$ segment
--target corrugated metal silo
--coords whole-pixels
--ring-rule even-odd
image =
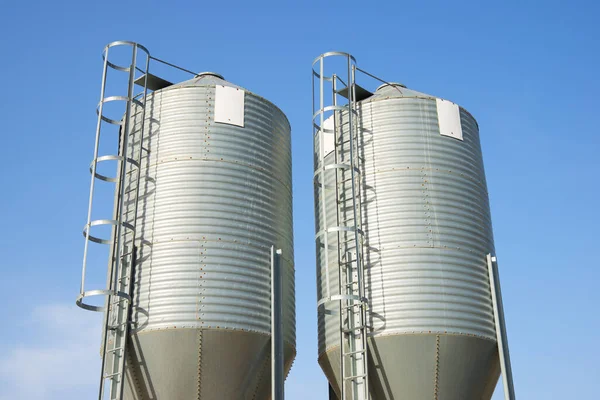
[[[270,249],[272,244],[283,250],[283,274],[285,362],[288,372],[295,354],[295,323],[290,126],[284,114],[270,102],[211,73],[204,73],[191,80],[153,92],[146,101],[142,165],[142,182],[136,228],[142,245],[138,252],[134,282],[132,347],[127,361],[125,399],[173,399],[177,398],[220,399],[266,399],[270,388]],[[132,141],[141,130],[143,110],[138,106],[133,113]]]
[[[80,292],[75,304],[87,310],[104,312],[101,379],[97,398],[114,400],[187,399],[266,399],[283,391],[283,381],[295,356],[295,322],[290,125],[284,113],[266,99],[230,83],[216,73],[195,73],[153,57],[144,46],[128,40],[109,43],[103,50],[104,64],[93,160],[90,166],[91,180]],[[98,277],[88,273],[88,264],[96,263],[98,256],[87,257],[91,243],[107,245],[109,262],[105,288],[98,288]],[[99,219],[93,205],[98,181],[113,183],[114,202],[113,215]],[[175,85],[149,73],[150,60],[190,73],[195,78]],[[106,94],[116,88],[106,82],[116,71],[129,75],[126,91],[120,95]],[[118,148],[117,154],[103,154],[108,148],[100,137],[112,124],[111,148]],[[108,175],[102,162],[116,163],[116,176]],[[107,104],[123,104],[122,114],[111,112]],[[98,305],[93,296],[102,296],[104,306]],[[131,51],[113,54],[115,48]],[[129,56],[124,62],[118,55]]]
[[[487,256],[494,253],[490,211],[477,122],[468,112],[454,103],[408,89],[399,84],[386,84],[356,103],[358,166],[360,172],[360,230],[364,237],[364,288],[368,306],[366,313],[369,359],[368,368],[370,392],[373,399],[442,399],[447,400],[490,399],[500,373],[496,331]],[[315,190],[316,232],[332,232],[341,239],[330,236],[327,246],[317,238],[317,287],[319,300],[340,298],[338,260],[339,244],[346,240],[340,226],[344,224],[343,210],[350,206],[343,203],[352,197],[348,170],[341,170],[341,165],[349,159],[350,133],[348,111],[339,109],[323,123],[323,133],[315,135],[315,176],[324,173],[324,186],[317,177]],[[319,312],[319,362],[332,386],[339,397],[342,378],[340,372],[340,317],[335,306]],[[341,253],[356,254],[356,246],[348,246]],[[325,226],[323,204],[329,217]]]

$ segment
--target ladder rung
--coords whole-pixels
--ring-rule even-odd
[[[118,351],[120,351],[124,349],[123,347],[116,347],[118,348],[114,348],[106,351],[108,353],[112,353]]]
[[[347,356],[361,353],[365,353],[367,351],[363,349],[364,350],[360,350],[349,352],[344,353],[344,356]]]
[[[350,309],[356,307],[363,306],[361,305],[365,304],[364,302],[360,301],[361,302],[357,302],[350,305],[343,306],[343,308],[348,309]]]
[[[361,378],[366,378],[367,375],[365,374],[362,374],[353,376],[345,377],[344,376],[344,380],[353,380]]]
[[[128,194],[133,192],[137,190],[137,186],[136,188],[133,188],[128,190],[123,194]]]
[[[128,321],[115,325],[111,325],[107,328],[110,330],[116,330],[121,327],[129,323],[132,323],[129,321]]]
[[[134,165],[132,168],[127,171],[126,170],[126,175],[128,175],[138,172],[139,168],[138,167]],[[137,162],[139,163],[140,162],[136,160],[136,162]]]
[[[113,305],[117,305],[122,304],[123,301],[127,301],[128,300],[122,297],[118,296],[117,295],[116,300],[115,300],[110,304]]]
[[[354,235],[355,230],[354,226],[347,226],[352,229],[350,230],[341,232],[339,233],[353,234],[345,241],[340,242],[343,244],[349,245],[347,244],[352,244],[352,242],[355,242]],[[362,239],[363,232],[361,227],[358,227],[358,233],[360,236],[359,240],[360,239]]]
[[[345,329],[342,331],[345,333],[351,333],[355,331],[360,330],[367,328],[367,326],[365,325],[361,325],[353,328]]]
[[[350,178],[342,179],[337,182],[339,184],[343,184],[350,183],[353,179],[351,176]],[[357,175],[361,175],[361,173],[355,170],[355,175],[354,179],[356,179]],[[350,200],[353,198],[351,197],[347,198]],[[359,197],[357,196],[356,196],[357,198]],[[345,170],[348,171],[350,170]]]
[[[113,373],[105,375],[104,374],[104,379],[111,379],[115,376],[120,375],[120,372],[115,372],[117,373]]]

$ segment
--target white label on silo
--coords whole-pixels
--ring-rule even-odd
[[[333,115],[323,121],[323,134],[322,134],[324,149],[324,154],[325,156],[334,151],[334,124]]]
[[[436,100],[438,120],[440,133],[441,135],[448,136],[461,140],[463,140],[463,136],[460,118],[460,113],[458,105],[449,101],[438,98]]]
[[[214,121],[218,123],[223,123],[244,127],[244,103],[245,91],[238,88],[228,86],[216,85],[214,115]]]

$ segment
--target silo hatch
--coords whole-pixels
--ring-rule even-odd
[[[142,75],[133,82],[139,86],[144,87],[144,82],[147,77],[146,87],[150,90],[154,91],[166,88],[174,84],[157,76],[149,73]]]

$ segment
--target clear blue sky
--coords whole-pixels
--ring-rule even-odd
[[[92,155],[103,46],[113,40],[137,40],[155,55],[196,71],[210,70],[275,102],[288,116],[293,130],[294,190],[298,355],[286,386],[289,400],[326,399],[326,383],[316,362],[317,348],[310,102],[310,63],[318,54],[331,50],[349,51],[357,57],[359,65],[391,81],[400,81],[415,89],[455,101],[473,113],[480,126],[501,275],[516,390],[520,399],[597,399],[600,376],[599,248],[600,144],[599,115],[600,7],[596,1],[506,1],[499,2],[457,1],[322,2],[298,2],[208,2],[40,1],[4,2],[0,7],[0,115],[3,127],[0,155],[2,227],[0,233],[1,271],[0,314],[4,322],[0,334],[0,399],[42,400],[91,398],[96,391],[100,317],[73,308],[78,289],[89,184],[88,164]]]

